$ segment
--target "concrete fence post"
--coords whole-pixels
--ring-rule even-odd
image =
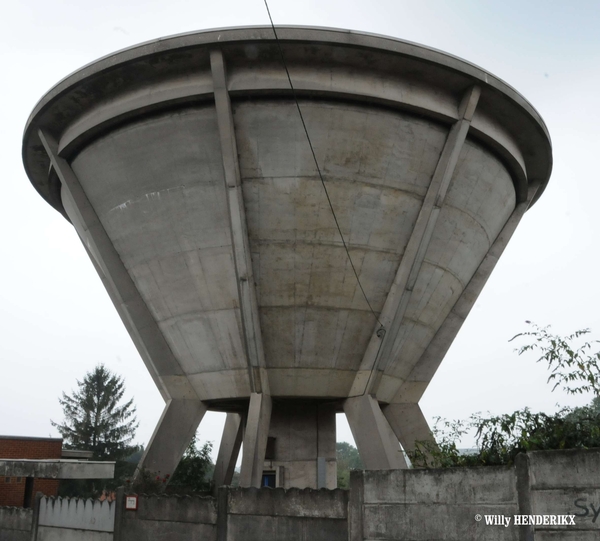
[[[228,500],[229,486],[222,486],[217,488],[217,541],[227,541],[228,537]]]
[[[39,516],[40,502],[43,497],[43,492],[37,492],[34,499],[32,513],[31,539],[31,541],[37,541],[37,536],[39,520]]]
[[[348,502],[348,541],[363,541],[364,486],[364,471],[360,470],[355,470],[350,472],[350,490]]]
[[[116,498],[114,502],[115,508],[115,514],[113,536],[113,541],[121,541],[122,537],[123,518],[124,510],[124,487],[119,487],[116,492]]]
[[[532,510],[531,499],[530,472],[529,456],[525,453],[519,453],[515,459],[515,468],[518,508],[518,513],[522,515],[529,515],[533,514]],[[535,527],[531,525],[519,526],[520,541],[534,541],[535,537]]]

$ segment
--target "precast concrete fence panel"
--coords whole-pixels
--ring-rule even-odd
[[[113,541],[113,536],[116,504],[106,501],[60,498],[55,499],[43,497],[39,503],[39,515],[36,541]]]
[[[31,532],[33,517],[33,513],[32,509],[28,509],[15,507],[0,507],[0,541],[29,541],[31,538]]]

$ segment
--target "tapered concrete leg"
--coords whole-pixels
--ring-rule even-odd
[[[260,487],[265,457],[268,434],[272,405],[271,397],[263,393],[252,393],[251,395],[243,442],[243,454],[240,478],[240,487]]]
[[[383,408],[383,413],[392,429],[402,445],[405,451],[410,454],[415,452],[418,446],[420,452],[424,452],[425,458],[431,457],[431,451],[437,448],[436,442],[425,418],[418,404],[414,403],[405,403],[401,404],[391,404]]]
[[[393,449],[394,449],[397,454],[398,462],[398,469],[408,469],[409,467],[404,451],[399,443],[398,439],[389,423],[386,423],[385,426],[387,430],[388,437]]]
[[[215,489],[221,486],[231,484],[243,437],[243,424],[240,415],[235,413],[228,413],[227,415],[219,450],[213,478]]]
[[[196,431],[199,424],[208,408],[199,400],[171,400],[166,405],[160,420],[147,447],[136,472],[136,478],[140,476],[140,471],[145,470],[153,476],[159,476],[163,478],[172,476],[182,456]]]
[[[344,403],[344,410],[365,468],[371,470],[403,469],[407,466],[398,441],[382,412],[377,401],[369,394],[347,399]]]
[[[326,404],[319,406],[318,410],[317,431],[317,459],[318,463],[317,474],[317,488],[322,488],[333,489],[337,488],[337,470],[336,447],[336,410],[334,406]]]

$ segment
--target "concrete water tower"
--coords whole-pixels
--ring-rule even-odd
[[[431,437],[419,401],[525,211],[542,193],[551,171],[551,147],[547,129],[535,109],[511,87],[480,68],[445,53],[395,39],[342,30],[287,27],[278,30],[281,47],[347,250],[347,254],[312,157],[272,28],[260,27],[195,32],[142,44],[98,60],[61,81],[41,99],[27,122],[22,156],[28,176],[42,197],[73,224],[167,405],[143,458],[143,466],[164,475],[172,473],[207,409],[228,412],[215,475],[217,484],[228,483],[243,440],[241,484],[259,486],[265,477],[281,486],[336,487],[335,414],[344,410],[367,469],[405,468],[399,442],[406,450]]]

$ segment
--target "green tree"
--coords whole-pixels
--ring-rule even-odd
[[[211,487],[212,474],[214,470],[214,465],[211,460],[212,442],[207,442],[198,450],[196,434],[194,436],[177,467],[169,484],[169,488],[171,492],[183,491],[202,492],[209,491]]]
[[[358,451],[357,448],[346,442],[337,442],[336,445],[337,471],[337,484],[338,488],[349,488],[349,480],[350,470],[355,469],[363,469],[363,464]]]
[[[160,493],[165,492],[173,494],[183,494],[203,492],[210,492],[212,487],[212,475],[214,471],[214,465],[211,460],[212,442],[207,442],[199,449],[197,445],[197,438],[195,434],[178,465],[172,477],[168,476],[157,476],[144,469],[140,471],[135,481],[126,478],[125,483],[132,491],[140,493]]]
[[[85,374],[82,381],[77,380],[78,389],[70,394],[63,393],[59,401],[63,409],[64,419],[62,423],[51,421],[63,438],[65,448],[92,451],[94,459],[115,461],[115,475],[113,479],[66,480],[61,482],[59,492],[61,496],[97,497],[103,489],[112,490],[125,483],[125,479],[132,476],[137,462],[128,460],[131,455],[139,451],[139,447],[132,443],[138,426],[135,415],[136,411],[132,399],[124,403],[125,386],[122,378],[112,373],[100,363],[94,370]]]
[[[99,364],[92,372],[88,372],[81,381],[77,380],[78,389],[69,395],[64,392],[59,400],[65,418],[62,423],[51,422],[63,437],[65,448],[87,450],[94,452],[94,458],[101,460],[111,460],[124,459],[138,448],[132,444],[138,424],[135,417],[136,409],[133,404],[133,399],[122,403],[125,392],[125,386],[122,378],[106,369],[103,364]]]

